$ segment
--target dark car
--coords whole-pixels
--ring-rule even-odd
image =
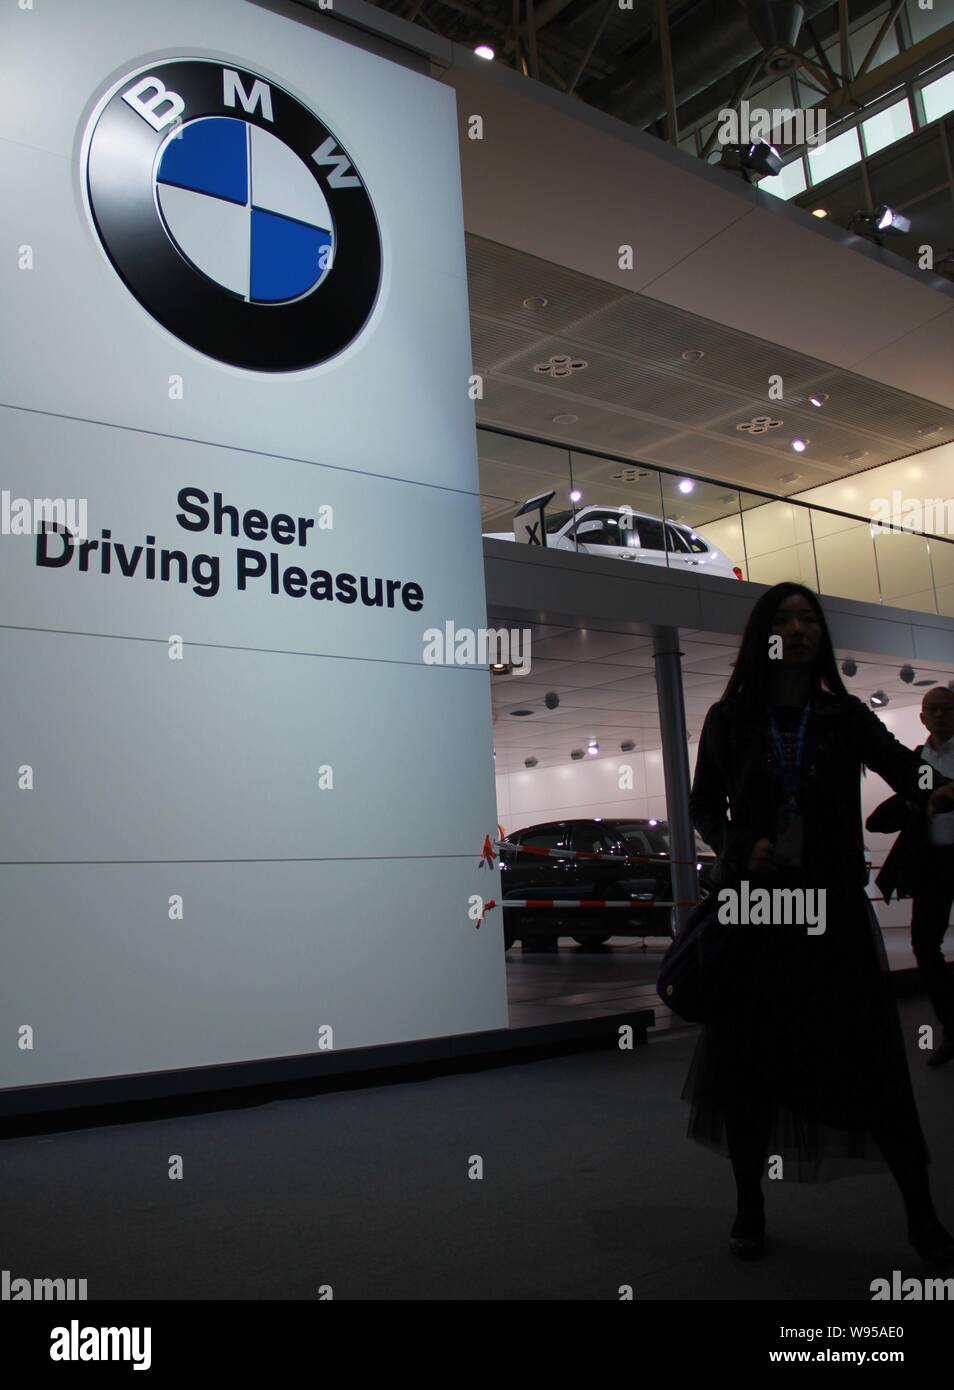
[[[518,938],[525,942],[556,939],[561,935],[569,935],[580,944],[603,944],[613,935],[646,936],[672,936],[672,913],[668,907],[652,907],[652,901],[673,901],[668,823],[650,819],[567,819],[528,827],[507,837],[513,848],[500,850],[500,861],[505,944],[508,950]],[[700,895],[709,893],[714,854],[696,837]],[[568,901],[567,909],[507,907],[507,900]],[[595,852],[611,856],[644,856],[648,862],[621,863],[611,859],[576,858],[573,854]],[[571,907],[571,902],[627,902],[634,898],[638,901],[624,907]]]

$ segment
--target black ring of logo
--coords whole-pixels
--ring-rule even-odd
[[[329,181],[335,167],[317,165],[311,156],[328,138],[350,166],[347,176],[361,177],[335,134],[295,98],[260,75],[228,64],[196,59],[166,61],[133,73],[118,87],[101,112],[89,142],[86,173],[90,206],[98,234],[115,269],[141,305],[174,335],[206,355],[230,364],[259,371],[294,371],[317,365],[341,353],[362,330],[374,307],[381,280],[381,241],[373,205],[364,187],[336,187]],[[157,131],[122,95],[151,74],[184,100],[183,123],[205,116],[231,115],[279,136],[302,160],[319,184],[333,216],[334,251],[330,267],[314,291],[293,302],[274,304],[249,303],[206,277],[182,256],[165,230],[155,202],[153,183],[156,155],[172,126]],[[236,72],[247,95],[258,80],[270,89],[273,121],[266,120],[259,101],[249,113],[237,98],[234,106],[224,104],[224,72]]]

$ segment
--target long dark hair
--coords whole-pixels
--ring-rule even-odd
[[[773,586],[759,598],[753,608],[745,628],[732,673],[722,699],[736,697],[746,708],[753,709],[768,704],[768,686],[772,663],[769,657],[769,641],[779,606],[794,593],[802,596],[814,610],[820,626],[820,648],[814,671],[814,696],[826,689],[835,696],[847,699],[848,693],[840,675],[828,627],[817,594],[800,583],[786,581]]]

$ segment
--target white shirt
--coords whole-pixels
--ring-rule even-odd
[[[954,736],[936,750],[929,742],[924,744],[921,754],[922,761],[930,765],[948,778],[954,778]],[[954,810],[928,818],[928,835],[929,843],[936,846],[954,846]]]

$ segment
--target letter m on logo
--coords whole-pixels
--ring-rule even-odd
[[[250,94],[246,95],[237,71],[223,68],[223,105],[235,108],[237,96],[245,112],[251,114],[260,104],[263,117],[270,122],[274,121],[270,87],[259,78],[254,81]]]

